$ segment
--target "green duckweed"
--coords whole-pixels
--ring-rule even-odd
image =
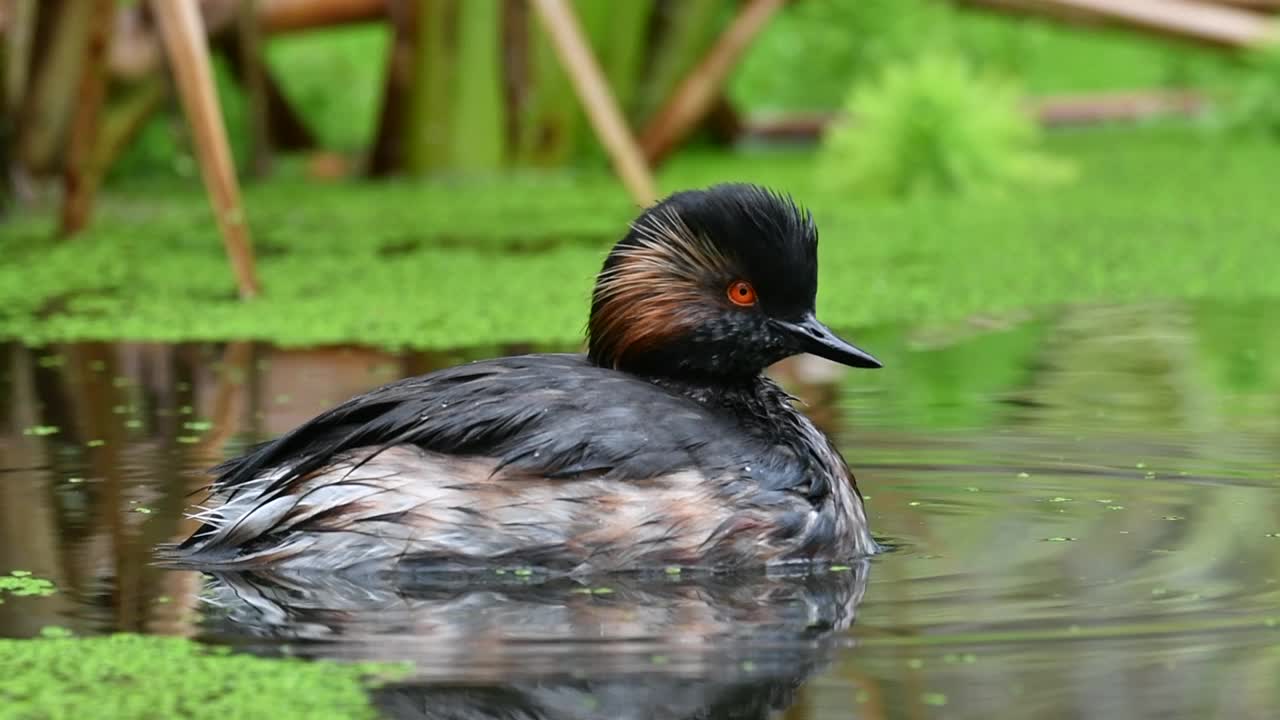
[[[394,348],[426,349],[522,342],[573,343],[581,341],[594,277],[608,248],[625,230],[636,209],[611,177],[585,172],[575,175],[519,175],[465,184],[422,182],[309,184],[284,177],[245,188],[263,295],[241,302],[198,181],[159,192],[145,184],[121,185],[103,194],[91,229],[73,243],[55,242],[49,217],[19,216],[0,228],[0,338],[36,343],[81,340],[195,341],[262,340],[286,346],[358,343]],[[659,180],[666,191],[730,180],[760,182],[790,192],[812,209],[821,230],[818,312],[836,327],[952,322],[976,315],[1067,304],[1183,299],[1250,300],[1280,296],[1273,269],[1280,265],[1280,223],[1269,188],[1280,157],[1280,144],[1249,141],[1216,145],[1183,126],[1051,134],[1045,148],[1079,166],[1080,181],[1055,191],[1007,199],[940,199],[894,202],[818,190],[812,152],[685,153],[675,158]]]
[[[16,597],[46,597],[55,593],[57,589],[53,582],[34,576],[30,571],[22,570],[13,570],[7,575],[0,575],[0,603],[3,603],[6,595]]]
[[[223,720],[230,717],[269,717],[284,720],[318,717],[352,719],[377,718],[366,691],[373,684],[393,679],[405,671],[399,666],[313,662],[296,659],[269,659],[228,652],[226,648],[207,647],[183,638],[123,634],[88,638],[68,638],[54,631],[39,639],[0,641],[0,719],[37,717],[52,720],[92,717],[98,720],[133,718],[175,718]]]

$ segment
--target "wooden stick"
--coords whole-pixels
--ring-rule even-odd
[[[366,173],[371,177],[386,176],[403,169],[405,140],[404,133],[407,112],[406,101],[410,98],[416,41],[419,33],[417,5],[413,0],[388,0],[388,12],[390,17],[391,37],[388,47],[381,105],[372,148],[367,159]]]
[[[79,96],[72,121],[64,172],[64,191],[60,231],[64,237],[77,233],[85,227],[92,210],[93,202],[102,169],[94,165],[96,145],[99,137],[101,111],[107,90],[106,58],[111,40],[115,5],[115,0],[92,0],[91,20],[80,71]]]
[[[246,92],[250,147],[250,171],[254,176],[263,177],[270,173],[272,162],[268,99],[266,85],[261,28],[257,11],[258,0],[240,0],[236,31],[243,76],[243,86]]]
[[[388,4],[398,0],[257,0],[258,27],[263,36],[303,32],[364,22],[380,22],[386,20]],[[112,78],[128,81],[139,81],[155,71],[161,62],[161,42],[155,35],[142,7],[130,5],[123,7],[117,21],[117,36],[109,62]],[[235,27],[239,0],[201,0],[200,4],[204,30],[210,38],[220,41],[236,38]],[[273,106],[278,106],[277,93],[268,73],[267,81],[269,100]],[[8,18],[0,16],[0,31],[5,31],[9,23]],[[35,0],[16,0],[30,4]]]
[[[1208,99],[1195,91],[1170,90],[1166,91],[1128,91],[1051,96],[1027,101],[1025,109],[1045,127],[1059,127],[1114,122],[1135,122],[1163,116],[1190,116],[1203,112],[1208,106]],[[845,114],[834,112],[791,112],[776,114],[760,114],[745,119],[741,135],[754,140],[811,142],[818,140],[831,123],[848,118]]]
[[[35,0],[11,0],[8,4],[6,15],[5,40],[6,55],[4,64],[5,80],[5,111],[11,115],[19,112],[27,86],[38,11]]]
[[[20,155],[19,148],[14,147],[17,137],[22,131],[21,117],[26,103],[26,94],[38,12],[35,0],[9,0],[5,10],[3,81],[3,109],[0,115],[0,214],[5,214],[17,203],[23,184],[21,166],[16,161]]]
[[[385,19],[387,12],[387,0],[262,0],[259,12],[265,33],[273,34]]]
[[[1228,6],[1190,0],[954,0],[961,3],[1003,11],[1044,15],[1066,21],[1088,24],[1116,26],[1217,47],[1234,49],[1252,47],[1274,37],[1268,18],[1256,13]]]
[[[214,84],[206,40],[195,0],[152,0],[151,7],[158,23],[184,110],[192,130],[202,174],[237,282],[241,297],[246,299],[256,296],[259,291],[248,229],[246,225],[233,163]]]
[[[1280,0],[1208,0],[1216,4],[1227,5],[1259,12],[1272,13],[1280,12]]]
[[[1043,127],[1056,127],[1095,124],[1109,122],[1135,122],[1163,116],[1195,116],[1209,108],[1209,100],[1203,93],[1187,90],[1144,91],[1095,93],[1044,97],[1027,103]]]
[[[646,126],[641,135],[640,142],[649,163],[655,165],[661,162],[695,127],[711,111],[729,76],[755,36],[763,29],[773,14],[784,5],[786,0],[753,0],[743,7],[706,55],[690,72]]]
[[[569,77],[597,136],[609,154],[616,171],[634,200],[643,207],[657,201],[656,187],[650,170],[629,128],[598,63],[586,41],[572,8],[563,0],[530,0],[551,40],[557,56]]]
[[[57,3],[37,3],[39,9],[29,68],[28,89],[20,115],[15,158],[25,170],[33,174],[55,173],[62,169],[63,150],[78,100],[80,72],[86,40],[89,36],[93,6],[87,1]]]

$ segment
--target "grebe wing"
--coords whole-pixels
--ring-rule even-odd
[[[586,474],[639,479],[681,470],[693,464],[692,454],[717,435],[713,428],[724,420],[697,404],[634,376],[594,366],[581,355],[539,354],[498,358],[466,364],[391,383],[358,396],[319,415],[287,433],[213,469],[217,487],[234,493],[234,488],[269,471],[290,467],[274,481],[281,487],[324,466],[347,450],[408,444],[450,455],[496,459],[499,469],[552,479],[568,479]]]

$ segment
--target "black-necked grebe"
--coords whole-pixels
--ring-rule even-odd
[[[607,257],[595,287],[588,329],[588,354],[531,354],[475,362],[403,380],[365,393],[214,469],[211,506],[196,515],[204,524],[174,551],[185,562],[211,566],[344,568],[405,562],[444,569],[533,567],[577,573],[681,567],[717,569],[799,562],[834,562],[876,552],[856,483],[840,454],[763,370],[788,356],[807,352],[854,367],[880,367],[873,357],[839,338],[815,318],[817,230],[810,215],[787,198],[753,185],[729,184],[675,194],[644,211]]]

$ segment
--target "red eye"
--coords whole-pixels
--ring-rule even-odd
[[[751,284],[745,281],[737,281],[730,284],[727,294],[731,302],[739,306],[748,307],[755,305],[757,298],[756,293]]]

